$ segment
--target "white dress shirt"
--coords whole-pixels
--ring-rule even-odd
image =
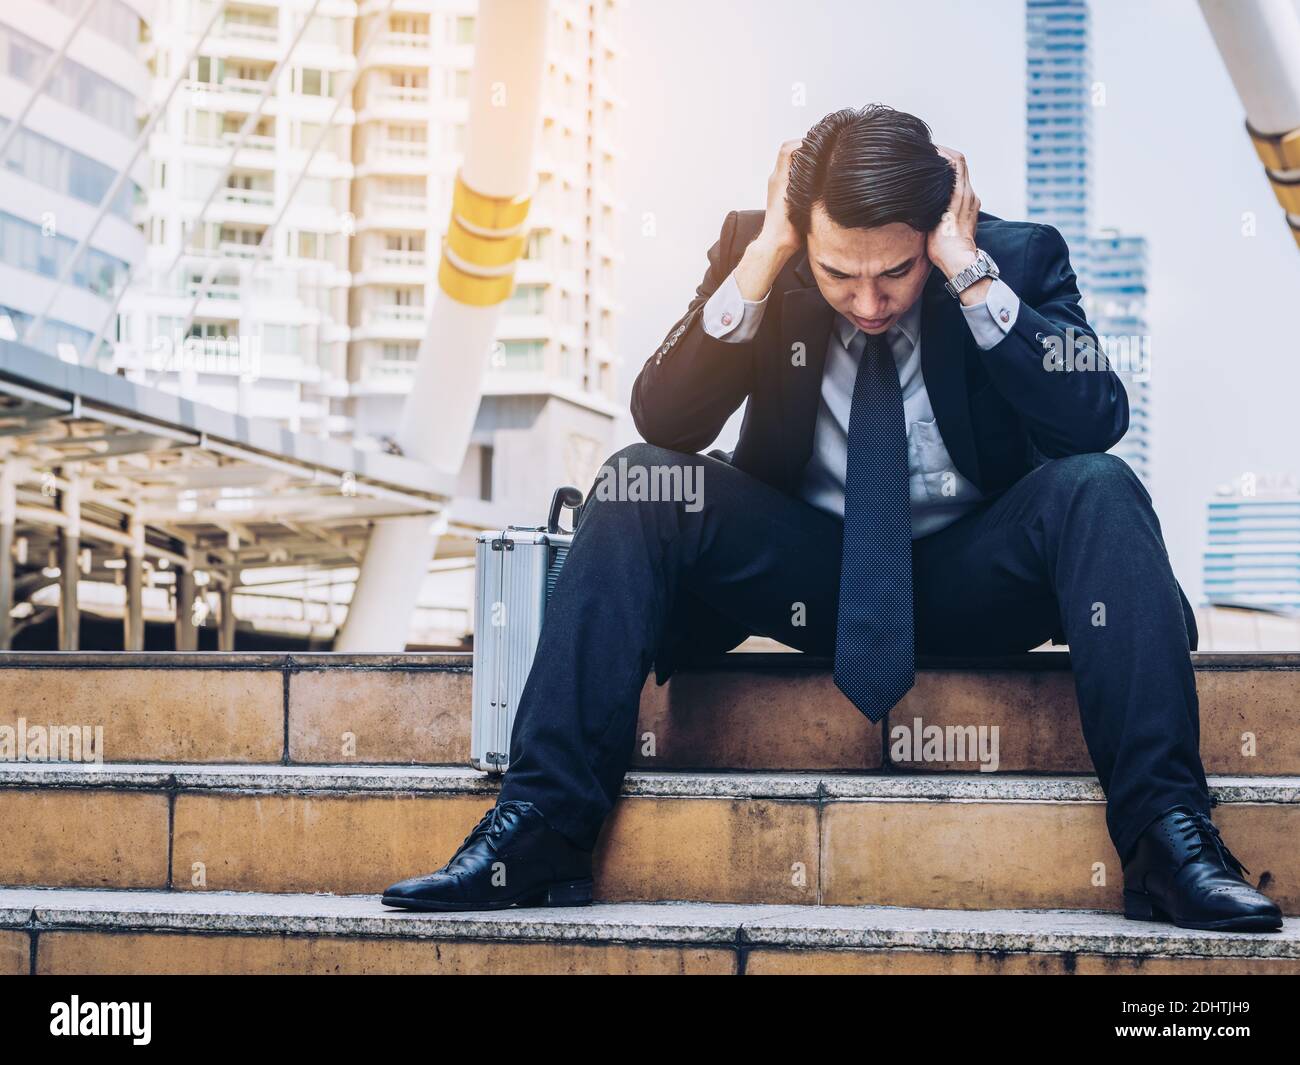
[[[921,372],[920,301],[919,297],[884,336],[899,374],[908,439],[909,489],[913,540],[951,524],[983,498],[979,489],[955,469],[940,433]],[[808,503],[843,519],[849,415],[859,359],[852,342],[859,329],[847,318],[837,312],[828,343],[812,451],[799,485],[800,496]],[[768,300],[745,301],[732,272],[707,301],[703,311],[703,326],[707,334],[727,342],[742,343],[755,337]],[[977,345],[986,350],[998,344],[1015,323],[1019,308],[1018,296],[1000,279],[993,280],[984,303],[961,308]]]

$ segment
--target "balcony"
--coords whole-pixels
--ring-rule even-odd
[[[277,26],[226,20],[221,27],[220,32],[222,36],[238,39],[265,42],[274,42],[278,40],[279,31]]]
[[[381,85],[371,91],[370,98],[375,104],[427,104],[430,99],[430,92],[428,86],[414,87],[387,85]]]
[[[266,90],[269,84],[268,80],[262,80],[233,77],[225,78],[220,84],[220,88],[228,92],[246,95],[259,96]]]
[[[240,285],[236,283],[222,282],[215,282],[209,283],[204,290],[198,281],[190,280],[187,284],[187,292],[191,298],[202,291],[204,298],[213,300],[236,301],[241,297]]]
[[[427,262],[427,253],[422,250],[396,250],[386,249],[367,256],[366,265],[372,268],[395,267],[424,267]]]
[[[375,151],[381,155],[407,159],[426,159],[428,154],[428,141],[400,141],[384,140],[375,143]]]
[[[258,245],[231,241],[221,241],[218,245],[218,252],[223,257],[251,260],[256,257]]]
[[[426,214],[428,210],[426,196],[420,195],[385,194],[376,194],[367,199],[367,204],[370,208],[380,211],[389,210]]]
[[[424,333],[427,308],[422,305],[415,306],[387,304],[376,304],[363,311],[359,328],[353,332],[353,340],[420,340]]]
[[[419,323],[423,322],[425,315],[425,307],[417,306],[386,304],[382,304],[369,309],[366,316],[367,324],[378,324],[376,325]]]
[[[270,134],[263,134],[251,133],[245,138],[243,146],[245,150],[274,150],[275,144],[275,137]],[[226,130],[221,135],[221,143],[228,146],[232,146],[238,141],[238,130]]]
[[[400,229],[424,231],[429,228],[430,214],[424,196],[410,196],[391,194],[370,194],[364,201],[357,222],[358,229]]]
[[[274,191],[269,189],[251,189],[228,187],[223,190],[222,201],[228,204],[255,207],[272,207],[274,202]]]
[[[431,38],[428,33],[389,31],[380,39],[380,44],[385,47],[412,51],[427,50],[431,47]]]

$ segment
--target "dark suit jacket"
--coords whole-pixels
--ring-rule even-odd
[[[1110,368],[1079,372],[1045,371],[1044,355],[1054,350],[1072,352],[1071,337],[1097,337],[1085,318],[1065,239],[1051,225],[1004,220],[980,211],[975,239],[997,262],[1003,279],[1021,300],[1016,322],[1004,338],[988,351],[980,349],[937,268],[932,268],[921,295],[922,374],[941,435],[956,468],[987,495],[997,495],[1046,459],[1110,449],[1127,431],[1129,412],[1125,387]],[[737,265],[745,248],[762,230],[763,210],[730,211],[708,256],[709,267],[686,311],[636,377],[630,406],[635,423],[647,443],[692,453],[710,445],[731,415],[748,401],[736,448],[729,454],[716,449],[712,454],[793,496],[811,452],[826,350],[836,313],[819,292],[804,251],[787,263],[773,285],[758,333],[740,345],[711,337],[702,328],[702,310],[709,297]],[[729,650],[750,634],[695,600],[684,598],[654,667],[661,684],[673,670],[685,645],[707,653]],[[802,343],[803,365],[791,357]]]

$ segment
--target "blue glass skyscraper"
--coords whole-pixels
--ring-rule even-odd
[[[1027,0],[1026,7],[1026,162],[1028,219],[1054,225],[1067,241],[1089,319],[1100,336],[1110,364],[1120,372],[1130,397],[1130,431],[1112,451],[1127,461],[1148,486],[1151,480],[1151,346],[1146,314],[1147,240],[1110,230],[1095,235],[1091,227],[1092,183],[1096,174],[1092,133],[1093,109],[1104,103],[1104,88],[1094,82],[1091,68],[1089,3],[1085,0]]]

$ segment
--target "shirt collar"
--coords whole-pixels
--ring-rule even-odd
[[[922,301],[919,294],[916,300],[890,329],[886,335],[891,341],[897,333],[901,333],[913,348],[918,341]],[[856,333],[860,331],[853,322],[841,314],[836,314],[836,328],[841,341],[847,350]]]

